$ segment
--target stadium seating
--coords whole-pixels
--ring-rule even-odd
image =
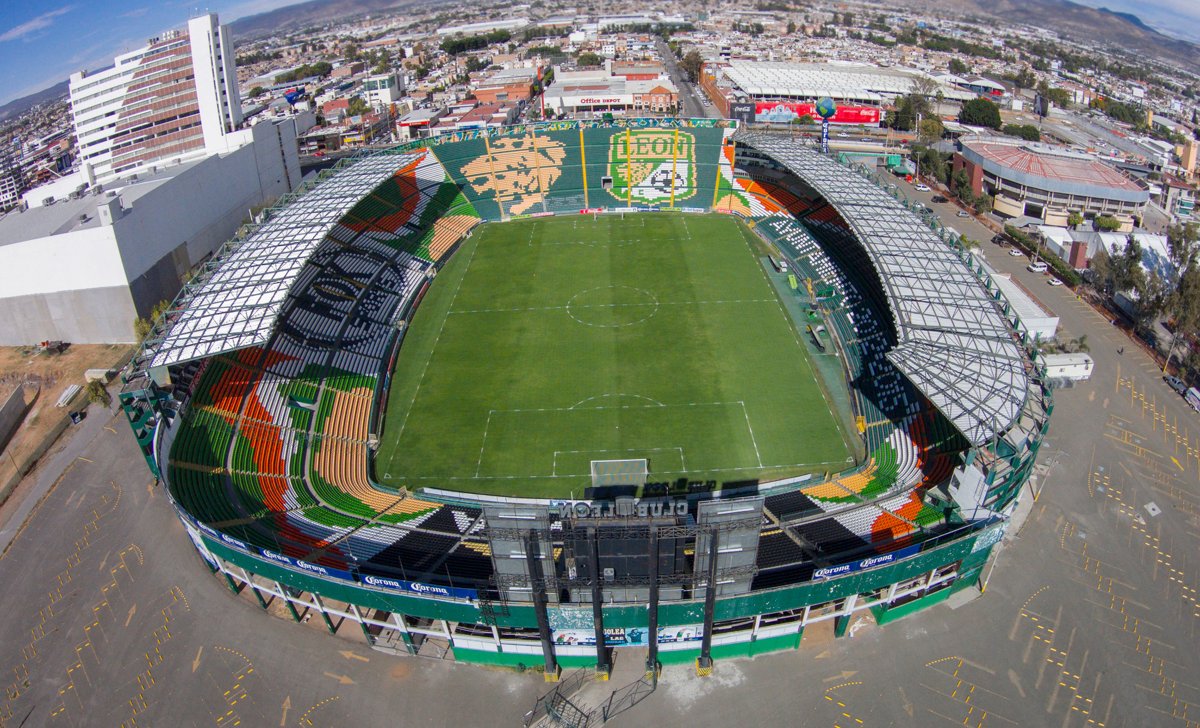
[[[728,200],[730,209],[755,218],[756,229],[795,262],[797,274],[821,284],[829,293],[826,323],[842,344],[859,410],[865,418],[868,461],[855,473],[768,496],[765,508],[783,526],[770,525],[762,532],[755,588],[809,577],[817,564],[837,563],[862,552],[884,552],[919,541],[946,521],[943,513],[924,504],[924,489],[947,478],[963,445],[962,437],[908,385],[884,356],[891,344],[886,308],[857,273],[844,224],[829,205],[808,200],[781,182],[735,175],[719,129],[688,130],[695,147],[669,165],[649,141],[626,161],[624,134],[597,128],[494,140],[491,155],[482,140],[439,146],[406,164],[344,216],[309,259],[293,285],[272,339],[266,344],[173,370],[179,397],[191,398],[181,417],[167,472],[172,491],[187,511],[245,541],[325,565],[448,584],[484,585],[493,571],[480,510],[402,495],[370,482],[368,449],[376,389],[396,339],[395,319],[404,317],[436,264],[483,219],[545,211],[568,212],[585,207],[670,204],[649,174],[630,191],[622,169],[676,171],[683,179],[673,180],[677,206],[708,207],[715,198]],[[667,129],[664,137],[677,152],[675,133]],[[602,183],[607,175],[617,178],[613,191]],[[532,171],[522,163],[535,151]]]

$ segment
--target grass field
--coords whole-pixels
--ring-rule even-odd
[[[395,367],[375,471],[383,484],[529,497],[581,496],[589,484],[590,460],[648,458],[652,483],[686,478],[724,482],[844,469],[851,464],[847,444],[815,380],[804,347],[775,294],[754,248],[755,237],[731,216],[647,213],[618,216],[546,218],[485,225],[466,241],[440,273],[412,320]]]

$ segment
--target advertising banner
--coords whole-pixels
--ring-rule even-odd
[[[755,106],[755,122],[789,123],[794,119],[809,115],[815,122],[820,119],[815,103],[775,102],[757,102]],[[881,118],[881,111],[878,107],[858,106],[839,106],[829,121],[835,124],[845,124],[878,126]]]
[[[258,549],[257,552],[266,560],[300,571],[320,576],[329,577],[352,581],[353,577],[350,572],[332,567],[324,566],[293,558],[264,549]]]
[[[639,646],[648,644],[648,629],[639,628],[617,628],[605,630],[605,642],[607,647]],[[698,641],[703,637],[703,624],[658,627],[658,643],[663,644]],[[556,629],[552,631],[555,645],[567,645],[594,646],[596,643],[594,630],[584,629]]]
[[[920,545],[915,545],[884,554],[876,555],[854,562],[817,569],[813,573],[813,579],[824,579],[833,578],[895,562],[916,554],[920,552]]]
[[[366,586],[384,589],[420,596],[472,600],[477,598],[477,590],[426,584],[370,575],[361,575],[359,581]]]
[[[214,569],[218,568],[218,562],[204,543],[200,531],[193,524],[186,519],[181,517],[181,520],[194,546],[198,552],[210,565]]]

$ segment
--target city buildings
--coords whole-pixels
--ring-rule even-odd
[[[233,235],[250,211],[292,190],[301,179],[293,121],[261,123],[246,131],[251,140],[232,152],[193,160],[74,192],[52,204],[35,206],[0,218],[0,345],[24,345],[46,340],[92,343],[133,342],[135,317],[147,317],[155,303],[172,300],[193,269]]]
[[[214,13],[190,19],[185,30],[172,30],[150,40],[145,47],[116,57],[112,67],[93,73],[78,72],[70,78],[70,99],[83,177],[90,185],[167,160],[183,161],[230,149],[229,137],[242,122],[241,103],[237,85],[234,54],[228,29],[220,25]]]

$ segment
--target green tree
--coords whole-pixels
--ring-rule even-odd
[[[1017,124],[1007,124],[1003,126],[1002,131],[1005,134],[1018,137],[1030,141],[1040,141],[1041,135],[1037,126],[1030,124],[1019,125]]]
[[[261,86],[255,86],[250,90],[249,94],[250,98],[257,98],[269,92],[267,89]]]
[[[991,212],[993,208],[993,198],[989,195],[984,194],[977,197],[974,205],[974,209],[977,214],[983,215]]]
[[[101,380],[93,380],[88,382],[85,389],[87,400],[91,403],[100,405],[106,408],[110,406],[112,398],[105,385]]]
[[[959,115],[959,121],[965,125],[980,126],[999,130],[1002,124],[998,106],[990,100],[982,98],[976,98],[964,103]]]
[[[1110,254],[1102,245],[1089,262],[1088,268],[1090,272],[1090,283],[1100,293],[1107,295],[1112,293],[1112,263]]]
[[[1031,69],[1026,67],[1013,76],[1011,80],[1015,87],[1019,89],[1024,89],[1033,88],[1037,82],[1037,78]]]
[[[703,62],[703,58],[697,49],[690,49],[684,56],[680,65],[687,74],[690,82],[696,83],[699,78]]]
[[[576,59],[578,66],[585,67],[599,66],[603,65],[603,58],[594,52],[586,51],[580,53]]]
[[[346,61],[353,62],[360,59],[361,54],[356,44],[352,43],[348,43],[345,47],[343,54]]]
[[[964,203],[970,205],[974,200],[974,195],[969,178],[964,168],[961,168],[953,172],[951,179],[951,188],[955,196]]]
[[[949,72],[956,75],[962,75],[970,72],[970,70],[966,63],[957,58],[952,58],[949,63],[948,68]]]
[[[945,131],[944,125],[940,119],[936,117],[932,117],[921,120],[918,130],[918,136],[923,140],[929,140],[936,141],[942,137]]]
[[[362,97],[357,96],[350,98],[347,110],[347,114],[350,116],[359,116],[370,111],[370,106]]]
[[[790,35],[795,33],[797,28],[795,21],[789,21],[786,27],[786,34]]]
[[[1122,223],[1114,217],[1105,215],[1100,215],[1093,220],[1093,224],[1096,230],[1108,232],[1112,232],[1118,230]]]
[[[1067,223],[1070,228],[1075,229],[1083,222],[1083,218],[1079,211],[1071,211],[1068,216]]]

